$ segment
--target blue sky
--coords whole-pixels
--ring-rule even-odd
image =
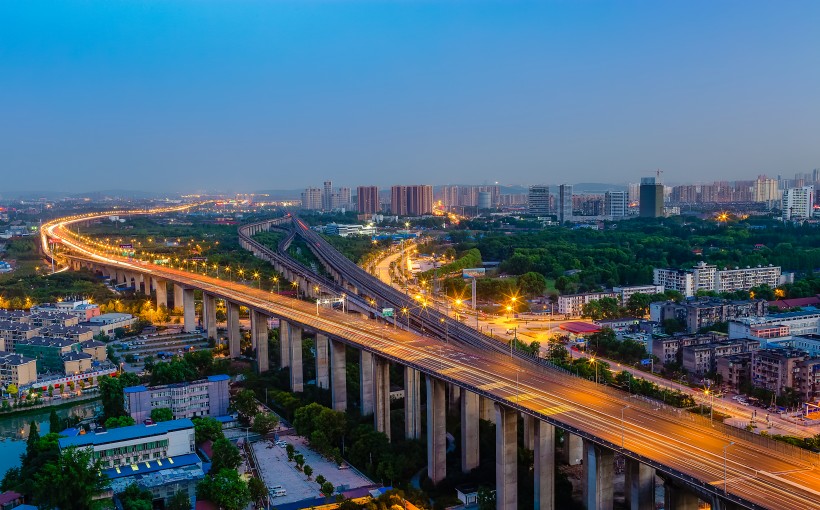
[[[0,5],[0,190],[83,191],[101,189],[242,191],[299,188],[329,179],[341,185],[418,183],[497,182],[508,184],[635,181],[661,167],[668,182],[750,179],[761,173],[790,175],[819,167],[820,2],[690,1],[423,2],[127,1],[9,2]]]

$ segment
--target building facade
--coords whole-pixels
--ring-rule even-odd
[[[357,209],[360,214],[375,214],[381,211],[379,196],[379,190],[377,186],[359,186],[357,189]]]
[[[786,221],[792,220],[807,219],[812,217],[814,205],[814,186],[803,186],[796,188],[790,188],[783,191],[781,209],[782,207],[782,218]]]
[[[159,408],[167,408],[171,410],[175,419],[208,416],[214,417],[227,415],[229,402],[229,377],[225,375],[215,375],[193,382],[151,387],[141,386],[124,388],[125,410],[138,422],[150,418],[151,410]]]
[[[561,223],[572,221],[573,213],[573,189],[572,185],[566,184],[559,185],[558,194],[558,221]]]
[[[664,192],[663,185],[656,181],[656,177],[646,177],[641,179],[640,190],[640,198],[639,213],[640,217],[658,218],[663,216],[663,202]]]
[[[546,215],[550,213],[550,201],[549,186],[543,185],[534,185],[529,187],[528,198],[528,213],[536,215]]]
[[[627,215],[628,207],[627,192],[619,191],[609,191],[605,193],[605,215],[614,219],[617,218],[622,218]]]
[[[432,214],[433,208],[433,201],[432,186],[428,185],[414,185],[406,186],[398,185],[391,187],[391,214],[402,216],[418,216]]]

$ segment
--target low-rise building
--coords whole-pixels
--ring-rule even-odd
[[[798,371],[795,375],[795,384],[794,388],[798,393],[802,397],[807,401],[815,398],[820,397],[820,358],[811,358],[799,362],[797,366]]]
[[[722,322],[726,322],[737,318],[754,317],[764,315],[767,309],[765,300],[750,300],[732,301],[713,298],[678,303],[673,301],[651,303],[650,308],[650,316],[653,321],[662,322],[669,319],[676,319],[686,324],[687,332],[694,333],[703,328]]]
[[[340,224],[332,223],[325,226],[324,232],[328,235],[337,235],[341,237],[346,237],[352,235],[360,235],[371,236],[377,234],[377,228],[373,225],[345,224]]]
[[[71,351],[61,355],[63,363],[63,370],[65,374],[80,374],[91,370],[93,356],[84,352]]]
[[[114,331],[120,328],[127,329],[138,320],[132,315],[123,313],[107,313],[91,318],[89,321],[80,323],[80,325],[91,329],[93,337],[102,334],[109,337],[114,337]]]
[[[744,340],[730,340],[704,344],[687,346],[682,348],[682,367],[688,371],[698,375],[702,375],[716,370],[716,364],[718,359],[729,356],[746,352],[750,352],[759,348],[760,342],[756,340],[742,341]]]
[[[716,370],[725,385],[736,391],[751,383],[751,364],[752,352],[747,352],[718,358],[716,361]]]
[[[225,375],[214,375],[201,380],[185,383],[148,387],[142,385],[124,388],[125,409],[137,422],[149,418],[152,410],[158,408],[170,408],[175,418],[190,418],[204,416],[218,417],[228,414],[229,398],[229,377]]]
[[[640,322],[639,319],[632,317],[623,317],[625,318],[609,319],[604,319],[593,321],[593,323],[603,328],[608,328],[617,333],[622,333],[630,331],[636,331]]]
[[[37,327],[52,326],[61,326],[65,327],[76,326],[79,322],[78,318],[71,314],[62,312],[56,311],[40,311],[33,313],[29,316],[29,323]]]
[[[32,307],[32,312],[39,312],[41,311],[51,313],[58,312],[72,315],[80,322],[89,320],[91,318],[100,315],[101,311],[98,305],[92,303],[88,300],[65,300],[52,303],[42,303]]]
[[[88,340],[80,343],[80,347],[82,351],[92,356],[94,360],[99,361],[105,361],[107,358],[107,351],[106,344],[102,342],[95,340]]]
[[[5,351],[0,351],[0,385],[7,387],[10,383],[20,387],[36,381],[37,377],[37,369],[36,360],[18,354]]]
[[[94,334],[90,328],[79,326],[72,326],[50,325],[42,327],[38,333],[38,336],[56,338],[64,338],[73,340],[76,342],[84,342],[92,339]]]
[[[652,339],[651,354],[660,359],[661,363],[673,363],[682,361],[680,354],[682,348],[698,345],[713,343],[723,338],[719,333],[707,333],[709,334],[692,335],[656,336]]]
[[[38,373],[51,372],[64,372],[64,365],[62,355],[73,351],[75,352],[79,350],[79,343],[73,340],[62,338],[48,338],[39,336],[24,340],[18,340],[14,342],[14,352],[37,360],[37,369]]]
[[[804,351],[790,348],[780,348],[778,349],[760,349],[752,353],[752,365],[751,372],[752,384],[757,387],[769,390],[779,396],[786,387],[795,388],[795,374],[799,372],[798,364],[808,358],[808,354]]]
[[[784,328],[788,328],[788,334],[795,336],[801,336],[818,333],[818,325],[820,325],[820,311],[816,310],[801,311],[772,314],[764,316],[739,318],[730,320],[728,333],[730,338],[759,338],[756,333],[764,332],[768,335],[764,338],[772,338],[769,334],[774,326],[785,332]]]
[[[664,292],[664,285],[641,285],[639,286],[634,286],[614,287],[613,292],[618,295],[618,297],[622,305],[624,305],[628,302],[630,297],[635,294],[644,294],[648,295],[661,294]]]
[[[575,317],[580,316],[583,310],[583,306],[589,302],[606,298],[613,298],[617,299],[618,295],[613,292],[599,292],[593,293],[566,295],[562,295],[558,297],[558,313],[568,316]]]

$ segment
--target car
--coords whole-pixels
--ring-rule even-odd
[[[741,405],[745,406],[749,406],[750,404],[746,401],[740,401]]]

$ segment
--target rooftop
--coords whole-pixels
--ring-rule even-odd
[[[103,473],[107,475],[109,479],[114,479],[139,475],[143,475],[160,471],[176,469],[201,463],[201,459],[195,454],[184,455],[162,459],[154,459],[147,461],[142,461],[136,464],[126,465],[103,470]]]
[[[97,433],[91,432],[87,434],[59,439],[59,445],[61,449],[73,446],[92,446],[154,436],[164,434],[168,432],[190,428],[194,426],[191,420],[186,418],[157,423],[149,426],[142,424],[124,427],[114,428],[102,433]]]
[[[30,345],[50,347],[68,347],[77,344],[76,340],[64,338],[35,336],[29,339],[25,339],[15,340],[14,343],[17,346],[26,345]]]
[[[0,351],[0,364],[16,365],[17,366],[36,361],[32,358],[25,357],[19,354],[5,351]]]

